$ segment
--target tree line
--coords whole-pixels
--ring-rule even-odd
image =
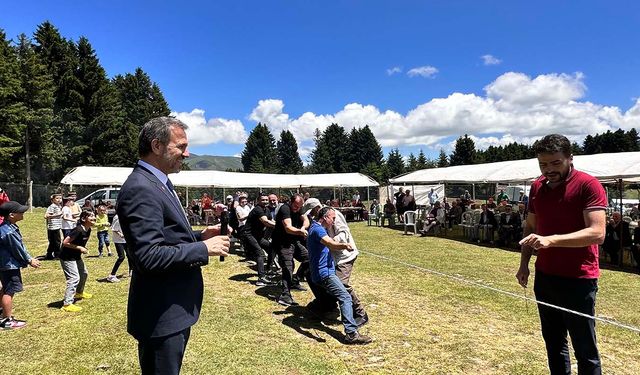
[[[17,182],[31,180],[43,183],[57,183],[70,168],[81,165],[132,166],[137,158],[137,140],[141,125],[153,117],[170,114],[170,110],[160,89],[140,67],[132,73],[121,74],[109,78],[89,40],[82,36],[76,42],[63,37],[55,26],[47,21],[38,26],[32,37],[21,34],[14,39],[8,39],[6,33],[0,29],[0,166],[0,180]]]

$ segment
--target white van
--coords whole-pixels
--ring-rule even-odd
[[[81,207],[88,198],[92,204],[95,208],[100,202],[107,203],[111,203],[112,206],[115,207],[117,200],[120,188],[118,187],[107,187],[95,191],[91,193],[87,196],[83,198],[76,200]],[[109,218],[115,215],[115,209],[109,209],[108,212]]]

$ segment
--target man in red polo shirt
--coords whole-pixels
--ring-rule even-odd
[[[599,274],[598,247],[605,239],[605,209],[607,202],[603,187],[594,177],[574,169],[572,163],[571,144],[565,136],[552,134],[544,137],[534,146],[542,175],[531,186],[528,213],[522,245],[520,266],[516,276],[521,286],[526,287],[529,275],[528,263],[534,250],[538,252],[535,268],[534,292],[538,300],[590,315],[595,315],[595,298]],[[572,374],[567,339],[569,333],[578,363],[578,374],[601,374],[601,364],[596,341],[594,320],[538,304],[542,334],[546,345],[550,374]]]

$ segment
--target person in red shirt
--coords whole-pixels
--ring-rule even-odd
[[[542,175],[531,186],[528,215],[524,229],[524,237],[521,241],[521,261],[516,277],[521,286],[526,287],[529,275],[528,265],[534,249],[538,252],[535,269],[534,293],[538,300],[593,316],[595,315],[595,299],[599,274],[598,245],[603,243],[605,236],[605,210],[607,202],[603,187],[594,177],[574,169],[572,162],[571,145],[566,137],[556,134],[544,136],[536,145],[535,150]],[[550,374],[571,374],[571,368],[567,338],[567,331],[571,339],[577,361],[579,374],[601,374],[601,363],[596,341],[595,320],[538,304],[542,334],[546,345]]]
[[[6,192],[1,187],[0,189],[0,205],[10,201],[10,200]],[[4,217],[2,216],[0,216],[0,224],[4,221]]]

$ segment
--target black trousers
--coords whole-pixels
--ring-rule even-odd
[[[246,231],[241,231],[241,239],[246,252],[248,259],[250,254],[256,259],[258,276],[263,277],[265,272],[264,257],[264,251],[257,239],[250,233]]]
[[[547,351],[549,368],[552,375],[559,374],[571,374],[571,368],[567,337],[568,332],[571,339],[578,365],[578,374],[601,374],[601,363],[596,341],[595,320],[583,317],[542,305],[538,305],[541,323],[541,328]],[[597,289],[597,279],[589,279],[567,278],[536,272],[534,287],[535,296],[538,300],[593,316],[595,312],[595,300]]]
[[[62,240],[61,236],[62,234],[60,229],[55,230],[47,230],[48,239],[48,243],[49,242],[46,254],[46,259],[52,259],[58,256],[61,250]]]
[[[179,375],[184,355],[190,334],[190,327],[172,335],[155,338],[151,338],[139,341],[138,346],[138,352],[141,371],[141,375]]]
[[[116,275],[117,272],[121,264],[122,264],[126,257],[125,247],[126,243],[116,243],[114,242],[118,258],[116,260],[111,272],[111,275]],[[131,270],[130,263],[129,265],[129,270]]]
[[[296,273],[299,279],[304,277],[305,274],[309,267],[309,258],[307,249],[299,243],[298,241],[288,245],[278,245],[278,255],[282,270],[282,281],[283,289],[282,294],[291,296],[290,289],[294,282],[293,278],[294,270],[294,259],[298,260],[301,264]]]

